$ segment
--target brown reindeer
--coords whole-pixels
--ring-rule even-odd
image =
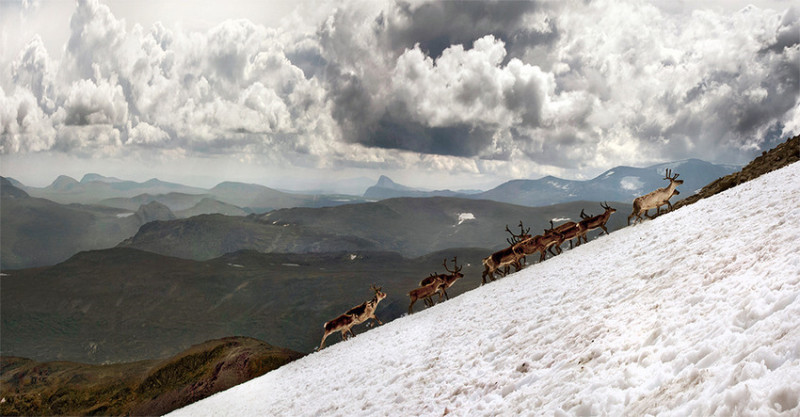
[[[381,291],[381,287],[376,287],[371,284],[371,289],[375,291],[375,295],[372,299],[352,308],[343,314],[323,325],[324,333],[320,346],[318,350],[323,348],[326,339],[329,335],[338,331],[341,332],[342,340],[347,340],[348,334],[353,337],[352,327],[358,324],[362,323],[371,318],[381,324],[380,320],[374,314],[376,308],[379,302],[388,296]]]
[[[332,320],[323,324],[324,334],[318,350],[321,350],[324,346],[326,338],[331,334],[337,331],[341,331],[342,340],[346,340],[348,337],[348,333],[352,334],[351,329],[355,323],[352,315],[343,314]]]
[[[587,236],[588,232],[595,229],[600,228],[607,234],[609,234],[609,230],[605,226],[611,215],[617,211],[606,203],[600,205],[605,209],[604,213],[599,215],[586,218],[580,222],[583,225],[581,230],[578,235],[578,245],[583,238],[584,243],[588,243]]]
[[[427,284],[418,288],[414,289],[409,292],[409,296],[411,301],[409,307],[408,314],[412,314],[413,310],[413,305],[416,301],[422,299],[428,307],[432,304],[428,304],[433,302],[431,297],[439,291],[439,288],[444,284],[443,279],[437,275],[432,277],[433,279]]]
[[[375,311],[379,302],[385,298],[386,298],[387,294],[382,292],[382,287],[376,287],[375,285],[371,285],[370,289],[374,291],[375,295],[372,299],[352,308],[344,313],[347,315],[352,315],[354,318],[354,326],[365,322],[370,319],[372,319],[380,325],[383,324],[375,315]]]
[[[544,234],[535,236],[520,243],[521,248],[524,255],[529,255],[540,251],[540,257],[539,262],[545,261],[547,249],[551,248],[560,241],[563,242],[563,233],[555,232],[553,228],[546,230]]]
[[[568,236],[568,235],[564,233],[574,228],[578,224],[575,222],[569,221],[562,224],[554,228],[554,223],[552,219],[550,221],[551,228],[549,229],[556,233],[560,234],[560,239],[553,245],[549,248],[549,252],[554,256],[562,253],[561,245],[566,241],[569,241],[570,249],[573,247],[572,240],[575,236],[575,235]],[[555,248],[556,252],[553,252],[553,248]],[[584,215],[582,209],[581,215]]]
[[[667,203],[670,211],[673,208],[669,200],[678,185],[683,184],[684,180],[677,180],[678,174],[672,176],[672,171],[667,168],[664,180],[669,180],[670,184],[666,187],[658,189],[646,195],[638,197],[633,201],[633,210],[627,219],[629,225],[632,217],[636,216],[636,222],[643,221],[642,214],[651,219],[654,218],[647,213],[649,209],[657,208]]]
[[[454,269],[452,272],[447,266],[447,259],[443,260],[443,265],[445,269],[450,274],[439,274],[438,276],[442,278],[442,283],[439,289],[439,299],[441,302],[443,295],[446,300],[449,300],[449,297],[445,290],[449,288],[459,279],[465,276],[460,272],[463,268],[463,266],[459,267],[457,264],[457,256],[453,258]],[[421,281],[421,286],[423,285]]]
[[[521,264],[520,261],[524,254],[521,247],[521,243],[518,243],[509,247],[496,252],[486,258],[482,259],[484,270],[482,274],[482,284],[487,284],[486,278],[488,275],[493,282],[495,280],[494,275],[497,272],[502,268],[513,265],[518,272],[521,268]]]

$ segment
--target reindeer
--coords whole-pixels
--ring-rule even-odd
[[[503,277],[510,272],[510,266],[514,266],[517,272],[522,268],[521,260],[524,256],[519,243],[530,238],[530,228],[525,229],[521,220],[519,226],[520,226],[521,234],[517,235],[511,232],[506,224],[506,230],[512,237],[506,240],[511,246],[496,252],[482,260],[485,269],[482,274],[482,284],[485,284],[487,275],[494,281],[494,274],[504,267]]]
[[[432,302],[433,302],[431,296],[438,292],[440,288],[444,283],[443,279],[438,275],[434,275],[429,283],[425,285],[410,291],[408,295],[409,295],[411,301],[409,307],[408,314],[412,314],[413,310],[412,308],[414,303],[419,299],[423,299],[427,306],[430,307]]]
[[[444,295],[445,300],[450,300],[446,292],[446,289],[451,287],[458,279],[463,278],[463,274],[459,272],[464,268],[457,266],[457,257],[454,257],[453,261],[454,265],[454,271],[449,270],[447,266],[447,259],[443,260],[443,265],[446,271],[451,274],[432,274],[420,282],[420,288],[428,284],[438,277],[443,281],[439,289],[439,300],[441,301]]]
[[[600,206],[605,209],[604,213],[599,215],[586,218],[580,222],[583,226],[577,237],[578,237],[578,245],[583,238],[584,243],[588,243],[587,236],[588,232],[595,229],[600,228],[607,234],[609,234],[609,232],[605,225],[609,219],[611,214],[615,213],[617,210],[611,207],[605,202]]]
[[[571,221],[566,222],[562,224],[555,228],[552,218],[550,221],[551,228],[549,229],[556,233],[560,234],[560,239],[553,245],[549,248],[549,252],[554,256],[562,253],[561,246],[564,241],[569,241],[571,250],[573,246],[572,240],[575,236],[574,234],[568,235],[564,233],[574,228],[578,224]],[[556,251],[554,254],[553,247],[555,247]],[[582,209],[581,215],[584,215]]]
[[[332,320],[323,324],[324,334],[320,345],[317,350],[323,349],[326,338],[331,334],[337,331],[341,331],[342,340],[347,340],[349,332],[352,336],[351,328],[356,324],[352,315],[343,314]]]
[[[520,243],[521,248],[524,255],[532,254],[536,252],[540,252],[540,257],[539,262],[545,261],[547,250],[548,249],[560,242],[563,242],[563,233],[555,232],[552,228],[545,231],[545,235],[538,235],[528,239]]]
[[[627,217],[628,226],[632,217],[636,216],[636,222],[643,221],[642,214],[651,219],[654,218],[648,214],[648,209],[657,208],[667,203],[669,210],[672,210],[672,206],[669,200],[678,185],[683,184],[684,180],[677,180],[679,174],[672,175],[672,170],[666,169],[665,179],[671,182],[667,187],[660,188],[646,195],[638,197],[633,201],[633,212]]]
[[[486,258],[482,259],[482,262],[485,268],[482,274],[482,285],[487,283],[486,278],[488,274],[492,281],[495,280],[494,275],[501,268],[513,265],[518,272],[521,268],[520,259],[524,257],[524,253],[521,247],[521,242],[514,245],[496,252]]]
[[[365,322],[371,318],[380,325],[384,324],[375,316],[375,311],[379,302],[385,298],[386,298],[387,294],[382,292],[382,287],[377,287],[373,284],[369,288],[374,291],[375,295],[372,299],[352,308],[345,313],[347,315],[352,315],[354,318],[354,326]]]
[[[356,336],[352,331],[352,327],[358,324],[362,323],[371,318],[381,324],[383,323],[373,314],[379,302],[388,296],[380,290],[383,287],[376,287],[371,284],[371,289],[375,291],[375,295],[372,299],[352,308],[343,314],[323,325],[324,333],[320,346],[318,350],[323,348],[326,339],[329,335],[338,331],[341,332],[342,340],[347,340],[348,334],[352,337]]]
[[[659,208],[665,204],[669,204],[669,210],[665,211],[665,213],[670,210],[672,209],[672,208],[668,198],[666,201],[661,203],[657,208],[656,206],[657,211],[656,213],[657,215],[661,214],[661,209]],[[672,196],[675,196],[680,194],[680,193],[677,189],[673,191]]]

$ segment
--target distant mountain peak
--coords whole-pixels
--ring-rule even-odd
[[[376,185],[377,186],[386,188],[390,188],[394,186],[395,186],[399,185],[396,183],[388,177],[384,175],[381,175]]]
[[[97,182],[112,183],[123,182],[123,180],[114,177],[110,177],[104,176],[100,174],[94,173],[88,173],[83,176],[80,182],[84,184],[91,182]]]
[[[79,182],[73,178],[65,175],[59,175],[50,186],[50,188],[63,191],[68,190],[73,188],[79,184]]]
[[[385,175],[381,175],[378,181],[375,186],[376,187],[394,190],[401,191],[420,191],[419,189],[399,184],[395,182],[391,179]]]

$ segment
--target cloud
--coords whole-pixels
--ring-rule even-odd
[[[2,94],[0,153],[59,151],[90,155],[152,151],[183,155],[217,155],[230,153],[303,166],[441,169],[460,166],[470,173],[560,174],[575,170],[602,170],[610,166],[695,157],[740,163],[777,139],[800,131],[799,93],[800,27],[797,8],[779,12],[749,7],[727,14],[706,10],[669,11],[638,1],[445,2],[345,1],[329,11],[320,7],[318,21],[300,21],[297,16],[280,28],[270,28],[245,20],[227,20],[203,32],[155,24],[146,28],[117,17],[109,7],[95,0],[80,0],[73,13],[63,54],[51,57],[40,38],[34,37],[11,62],[0,63]],[[25,12],[28,17],[49,6],[44,3]]]

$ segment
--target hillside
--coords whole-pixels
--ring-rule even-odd
[[[296,352],[271,346],[258,340],[239,337],[230,337],[206,342],[192,347],[168,359],[143,361],[110,365],[92,365],[70,362],[38,362],[28,359],[4,355],[0,360],[0,381],[3,387],[0,415],[160,415],[256,377],[302,356]]]
[[[251,251],[232,253],[216,259],[201,262],[169,257],[127,248],[81,252],[60,265],[7,272],[0,281],[0,348],[4,355],[23,356],[40,361],[65,360],[90,363],[124,362],[166,357],[206,340],[235,335],[252,337],[300,352],[310,352],[318,345],[321,324],[371,297],[370,284],[381,285],[392,297],[381,303],[379,315],[384,322],[400,317],[408,306],[403,294],[415,287],[420,280],[435,271],[443,272],[442,259],[457,256],[466,276],[447,292],[455,296],[480,284],[480,259],[488,254],[485,249],[453,249],[411,259],[389,252],[344,252],[317,254],[264,254]]]
[[[396,320],[171,414],[175,416],[311,415],[517,415],[531,413],[545,415],[760,415],[793,416],[800,412],[800,351],[796,348],[800,335],[800,228],[800,164],[796,163],[655,219],[605,236],[567,253],[413,315]]]
[[[578,219],[581,209],[598,215],[602,210],[598,202],[576,202],[544,207],[527,207],[489,201],[439,197],[427,198],[401,198],[384,200],[377,202],[318,208],[296,208],[277,210],[260,216],[234,217],[216,215],[195,217],[190,219],[150,223],[141,228],[137,234],[120,245],[177,257],[200,260],[209,259],[231,252],[245,249],[263,252],[312,253],[365,250],[398,252],[408,257],[415,257],[435,251],[456,247],[478,247],[496,249],[507,246],[505,226],[515,227],[521,219],[536,234],[549,227],[549,219]],[[617,213],[609,221],[609,230],[616,230],[625,225],[625,217]],[[611,203],[621,213],[631,210],[629,204]]]

